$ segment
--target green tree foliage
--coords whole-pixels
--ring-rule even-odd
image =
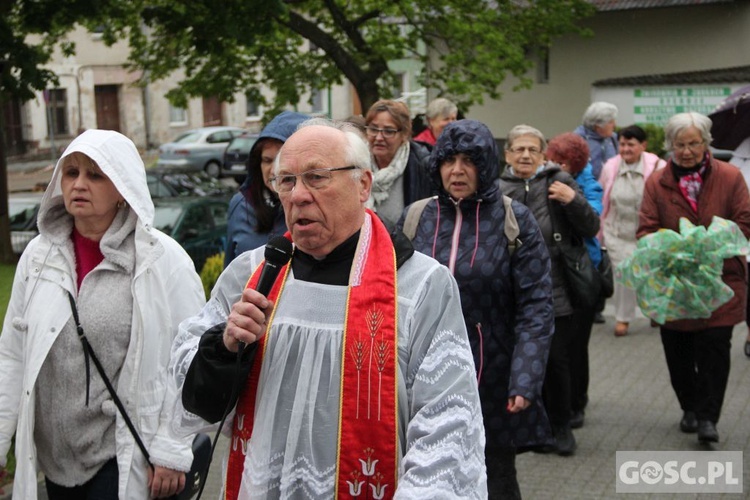
[[[0,262],[11,263],[16,259],[11,250],[8,215],[7,168],[3,128],[3,111],[7,102],[12,99],[26,100],[33,99],[35,91],[42,90],[57,82],[57,76],[43,66],[49,62],[54,50],[59,49],[64,55],[71,54],[75,48],[63,38],[79,21],[95,23],[97,19],[119,13],[118,3],[93,0],[36,0],[32,1],[0,0],[0,181],[0,256]]]
[[[346,79],[354,86],[365,110],[379,97],[388,97],[395,81],[387,62],[407,58],[421,61],[429,70],[424,73],[422,83],[455,100],[465,109],[487,96],[499,98],[498,86],[509,73],[519,79],[519,86],[530,86],[527,74],[533,63],[528,56],[531,50],[546,50],[554,38],[567,33],[586,33],[576,22],[593,13],[594,9],[586,0],[421,0],[403,1],[381,0],[194,0],[122,0],[134,15],[112,16],[106,25],[108,36],[113,39],[129,34],[133,49],[132,58],[136,66],[147,70],[150,79],[159,79],[180,68],[185,69],[185,78],[169,97],[174,103],[184,105],[191,96],[214,95],[231,102],[236,91],[245,91],[274,110],[298,102],[303,92],[323,88]],[[268,86],[275,91],[274,102],[266,102],[257,91],[260,86]]]

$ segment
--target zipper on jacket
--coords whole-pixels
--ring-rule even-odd
[[[524,180],[525,191],[523,204],[527,206],[528,206],[527,202],[528,198],[529,190],[530,192],[529,180]]]
[[[460,231],[462,224],[462,214],[459,208],[459,202],[454,202],[456,210],[456,218],[453,232],[451,240],[451,249],[448,264],[449,270],[453,276],[457,257],[459,240]]]

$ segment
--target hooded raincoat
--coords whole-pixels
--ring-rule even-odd
[[[287,229],[283,211],[277,198],[264,189],[264,203],[268,204],[275,213],[273,228],[267,233],[257,232],[258,222],[255,208],[251,199],[251,183],[263,182],[260,158],[263,139],[273,139],[284,142],[296,131],[298,125],[311,117],[297,112],[284,111],[271,120],[261,132],[250,152],[248,160],[248,175],[236,194],[230,200],[228,215],[227,240],[225,254],[224,267],[228,266],[235,257],[244,252],[265,245],[271,237],[284,234]]]
[[[151,455],[153,464],[184,471],[189,470],[192,462],[192,436],[177,438],[170,430],[172,401],[177,397],[176,388],[167,375],[170,349],[180,321],[198,312],[205,302],[201,282],[189,257],[176,242],[153,227],[154,207],[148,191],[143,163],[132,141],[115,131],[88,130],[75,139],[64,152],[63,157],[75,152],[83,153],[96,162],[127,202],[128,206],[120,209],[134,211],[137,217],[134,235],[135,260],[130,285],[133,301],[130,338],[124,362],[116,381],[115,389]],[[55,168],[49,187],[42,200],[39,215],[40,235],[29,244],[18,264],[0,342],[0,466],[4,460],[14,434],[17,463],[12,497],[20,499],[37,498],[37,450],[34,437],[35,417],[35,401],[40,371],[59,335],[76,334],[68,292],[77,297],[75,258],[70,241],[62,242],[50,237],[54,214],[70,217],[60,207],[63,203],[61,184],[62,159]],[[115,445],[119,474],[119,497],[123,499],[148,499],[146,462],[120,414],[116,412]],[[90,377],[100,377],[93,368]],[[85,387],[82,379],[73,382]]]
[[[550,440],[549,425],[541,398],[546,363],[554,327],[549,255],[537,223],[528,208],[515,201],[512,206],[520,231],[520,243],[511,256],[505,234],[505,210],[501,194],[495,182],[499,174],[499,153],[494,139],[486,126],[475,120],[461,120],[450,124],[444,129],[433,151],[428,171],[438,196],[424,208],[413,241],[416,250],[434,257],[452,271],[459,286],[463,315],[475,360],[488,449],[514,447],[521,448],[544,444]],[[443,187],[440,172],[441,162],[459,153],[469,156],[478,170],[477,192],[469,198],[455,201]],[[516,415],[506,411],[508,396],[521,395],[533,404]],[[398,226],[403,227],[403,215]]]

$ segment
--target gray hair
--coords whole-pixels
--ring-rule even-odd
[[[602,126],[616,119],[618,112],[618,108],[613,104],[607,102],[599,101],[591,104],[586,110],[583,116],[582,121],[583,125],[589,129],[593,129],[597,126]]]
[[[356,125],[346,121],[336,121],[323,118],[311,118],[299,124],[296,130],[311,126],[323,126],[333,128],[344,133],[347,143],[345,154],[345,162],[349,165],[360,167],[352,171],[352,176],[355,180],[361,178],[362,170],[371,170],[371,160],[369,147],[363,135]],[[281,153],[276,156],[274,164],[274,174],[277,176],[280,165]]]
[[[547,146],[547,142],[541,131],[529,125],[521,124],[512,128],[508,134],[504,148],[506,151],[510,150],[514,141],[521,136],[530,135],[539,139],[542,152],[546,151]]]
[[[457,106],[451,101],[445,98],[436,98],[430,102],[426,109],[425,116],[430,120],[442,117],[446,117],[457,114],[458,110]]]
[[[710,131],[712,126],[712,122],[710,118],[702,114],[695,112],[686,112],[674,115],[669,120],[664,129],[665,135],[665,139],[664,146],[667,151],[673,151],[673,143],[677,135],[689,127],[694,127],[699,131],[704,142],[707,146],[712,142],[712,137]]]

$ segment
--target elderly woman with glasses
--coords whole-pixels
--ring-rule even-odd
[[[679,219],[684,217],[694,225],[709,226],[714,216],[734,221],[746,236],[750,235],[750,197],[741,172],[733,166],[714,158],[709,151],[711,120],[702,114],[691,112],[674,115],[665,126],[665,147],[671,154],[666,167],[655,171],[646,182],[639,218],[638,239],[664,228],[679,231]],[[745,259],[740,256],[724,260],[722,279],[734,292],[734,298],[714,311],[710,318],[688,319],[667,322],[659,329],[672,385],[684,414],[679,425],[682,432],[697,433],[700,443],[718,442],[719,438],[716,426],[719,419],[730,368],[730,350],[733,326],[745,320],[747,268]]]
[[[546,140],[540,131],[528,125],[518,125],[509,132],[505,147],[505,159],[508,164],[500,177],[499,186],[504,194],[530,208],[539,225],[551,259],[552,289],[555,319],[555,332],[552,340],[543,390],[543,398],[556,442],[556,452],[564,457],[573,454],[577,446],[571,430],[571,356],[575,338],[579,331],[575,313],[578,309],[571,298],[565,278],[563,257],[555,240],[570,241],[596,236],[599,228],[599,217],[588,202],[573,177],[561,169],[559,165],[545,160]]]
[[[403,103],[390,100],[381,100],[372,105],[366,115],[366,134],[372,157],[373,183],[371,195],[368,206],[374,209],[383,220],[394,223],[398,220],[404,208],[413,202],[432,195],[432,188],[426,170],[430,152],[422,146],[410,140],[411,134],[411,120],[408,107]]]

